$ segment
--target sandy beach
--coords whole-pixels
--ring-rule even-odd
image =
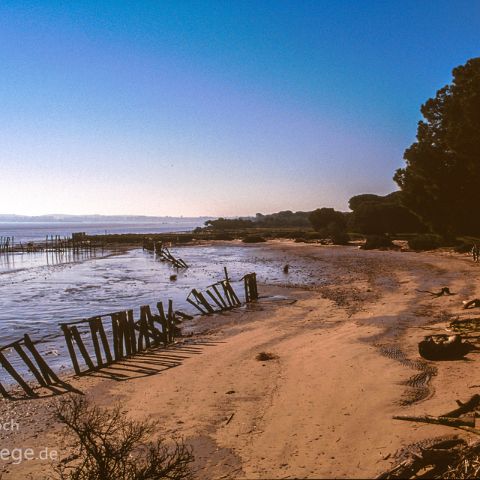
[[[397,251],[362,251],[355,247],[329,247],[275,240],[261,247],[267,253],[289,263],[291,272],[308,271],[308,282],[287,286],[259,283],[259,302],[227,313],[195,318],[183,325],[184,338],[171,348],[155,350],[81,378],[71,376],[68,381],[99,405],[109,407],[118,401],[128,417],[159,419],[166,437],[180,436],[193,447],[195,479],[362,478],[374,477],[394,464],[394,452],[406,445],[428,438],[456,433],[453,428],[392,420],[393,414],[436,415],[454,408],[456,399],[466,400],[480,390],[480,378],[475,366],[479,354],[471,353],[462,361],[430,362],[419,357],[417,344],[426,334],[441,333],[453,318],[475,317],[475,311],[462,310],[462,301],[480,296],[479,267],[467,256],[443,251],[420,253]],[[3,448],[47,447],[57,449],[61,458],[69,454],[58,425],[51,416],[51,404],[56,398],[19,401],[1,400],[2,418],[16,418],[20,426],[17,432],[0,431]],[[2,479],[50,478],[49,461],[33,460],[0,464]],[[436,298],[417,290],[436,291],[447,285],[455,295]],[[256,357],[261,351],[273,354],[273,360],[259,361]],[[262,262],[262,256],[256,251],[256,261]]]

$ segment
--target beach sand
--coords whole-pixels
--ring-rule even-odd
[[[476,353],[471,353],[465,361],[427,362],[418,356],[417,344],[425,335],[444,332],[444,328],[454,317],[475,317],[475,311],[462,310],[462,301],[480,296],[480,267],[466,256],[447,252],[425,253],[382,251],[361,251],[354,247],[327,247],[289,242],[272,242],[264,248],[277,253],[280,259],[288,257],[291,270],[310,268],[312,283],[289,287],[259,284],[260,300],[255,304],[226,313],[196,319],[185,324],[185,332],[195,333],[172,347],[136,357],[89,376],[68,380],[100,406],[109,407],[118,401],[128,417],[159,419],[166,437],[181,436],[195,449],[195,479],[241,478],[255,479],[280,478],[373,478],[393,464],[395,451],[408,444],[436,436],[457,433],[453,428],[392,420],[392,414],[437,415],[454,408],[456,399],[465,400],[480,390]],[[16,418],[21,427],[15,432],[0,431],[2,448],[48,447],[59,451],[60,457],[68,454],[59,425],[51,418],[51,403],[54,397],[37,400],[11,402],[2,400],[2,418]],[[0,461],[1,480],[49,477],[47,461],[33,460],[14,464]],[[455,295],[436,298],[416,290],[436,291],[447,285]],[[273,353],[275,358],[262,362],[255,358],[261,352]],[[336,273],[325,282],[326,265]]]

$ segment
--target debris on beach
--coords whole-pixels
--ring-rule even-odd
[[[457,318],[450,323],[448,329],[458,333],[464,333],[476,332],[480,331],[480,318],[469,318],[463,319]]]
[[[284,265],[283,269],[283,273],[287,274],[289,271],[289,265],[287,264],[285,265]]]
[[[398,460],[396,465],[380,475],[376,479],[450,478],[478,478],[480,471],[480,441],[469,443],[465,440],[456,436],[436,438],[416,443],[402,449],[396,456]],[[480,436],[480,430],[475,427],[475,420],[480,414],[480,395],[475,394],[466,402],[457,401],[458,408],[439,416],[424,415],[420,416],[410,416],[402,415],[394,416],[393,419],[399,420],[443,425],[463,430]]]
[[[180,258],[174,257],[169,250],[162,241],[155,241],[150,238],[146,238],[148,239],[144,239],[143,245],[143,249],[154,253],[155,257],[160,259],[162,261],[166,261],[170,263],[177,268],[189,268],[185,261]]]
[[[456,436],[448,438],[443,437],[421,442],[408,446],[396,454],[400,461],[392,467],[375,478],[381,480],[431,478],[477,478],[480,470],[480,442],[469,446],[466,441]]]
[[[255,357],[257,361],[267,361],[271,360],[278,359],[278,355],[275,354],[270,352],[260,352]]]
[[[456,295],[456,294],[451,292],[449,288],[450,287],[444,287],[438,292],[434,292],[423,290],[417,290],[418,292],[423,293],[427,293],[435,297],[438,297],[446,295],[450,296],[451,295]]]
[[[463,301],[463,308],[466,309],[480,307],[480,299],[474,299],[470,301]]]
[[[429,360],[451,360],[460,359],[473,350],[478,350],[478,347],[467,341],[463,340],[460,335],[452,335],[441,334],[426,336],[418,345],[419,352],[422,357]]]
[[[225,279],[208,286],[204,294],[200,291],[194,288],[187,297],[186,301],[196,308],[202,315],[206,315],[226,311],[241,306],[241,302],[231,284],[226,267],[224,267]],[[244,283],[245,301],[247,304],[257,300],[258,296],[256,273],[245,274],[241,279]],[[210,299],[210,302],[206,297],[207,294]]]

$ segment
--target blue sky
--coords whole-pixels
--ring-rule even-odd
[[[310,210],[324,205],[346,210],[349,197],[366,192],[385,194],[396,189],[391,176],[403,163],[403,151],[414,141],[420,105],[451,79],[451,69],[480,54],[480,1],[206,1],[129,1],[27,2],[2,0],[0,8],[0,213],[37,214],[49,213],[179,215],[242,215],[283,210]]]

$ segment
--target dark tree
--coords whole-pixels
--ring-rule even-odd
[[[320,231],[326,228],[337,228],[342,230],[346,230],[346,217],[344,213],[337,211],[332,208],[322,208],[314,210],[310,215],[309,219],[312,225],[315,230]]]
[[[370,194],[364,194],[355,196],[350,199],[349,205],[353,212],[350,224],[350,228],[357,232],[367,234],[400,233],[420,233],[425,231],[425,227],[419,220],[419,219],[400,203],[400,192],[394,192],[385,196],[381,196]]]
[[[420,109],[425,120],[418,122],[417,141],[405,151],[406,168],[397,170],[394,179],[402,189],[402,200],[405,206],[414,212],[434,231],[448,237],[463,233],[480,234],[480,215],[476,214],[480,201],[480,58],[475,58],[453,70],[453,82],[437,92],[436,97],[427,101]]]
[[[365,203],[378,203],[382,201],[383,197],[380,196],[375,194],[362,194],[351,197],[349,201],[349,208],[353,211],[357,210],[359,206]]]

